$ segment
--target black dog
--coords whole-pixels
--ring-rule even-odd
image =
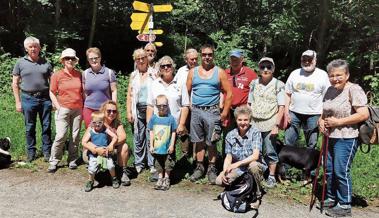
[[[312,148],[299,147],[284,145],[281,141],[277,140],[277,146],[279,161],[277,168],[277,174],[280,181],[281,181],[285,172],[283,164],[287,164],[298,169],[304,170],[307,182],[310,180],[310,175],[311,171],[317,168],[318,161],[320,153],[321,152],[317,150]]]
[[[9,138],[8,137],[6,138],[1,138],[0,141],[0,169],[8,167],[11,163],[11,156],[9,152],[8,151],[10,148],[11,143]]]

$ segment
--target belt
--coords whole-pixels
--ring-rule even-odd
[[[48,96],[49,91],[48,90],[40,91],[26,91],[22,90],[22,92],[28,95],[35,97],[43,97]]]
[[[204,110],[219,109],[219,105],[215,104],[217,105],[208,106],[204,106],[192,105],[192,107],[197,108],[203,110]]]

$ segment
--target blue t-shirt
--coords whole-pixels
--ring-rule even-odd
[[[148,124],[147,128],[154,133],[154,153],[159,154],[167,154],[168,149],[170,145],[171,139],[171,134],[176,131],[177,125],[175,119],[172,115],[169,114],[169,115],[165,117],[161,117],[154,114]]]

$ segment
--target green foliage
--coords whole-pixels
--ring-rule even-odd
[[[15,58],[11,58],[11,56],[9,53],[5,53],[0,55],[0,90],[1,96],[11,93],[12,91],[11,85],[12,81],[12,74],[13,68],[15,64],[17,59]]]

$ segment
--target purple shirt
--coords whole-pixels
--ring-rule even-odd
[[[84,89],[86,96],[84,106],[85,107],[95,110],[99,110],[102,103],[108,100],[111,100],[111,89],[110,84],[116,82],[115,72],[107,67],[103,66],[98,73],[94,73],[91,68],[89,68],[83,72],[83,79]]]

